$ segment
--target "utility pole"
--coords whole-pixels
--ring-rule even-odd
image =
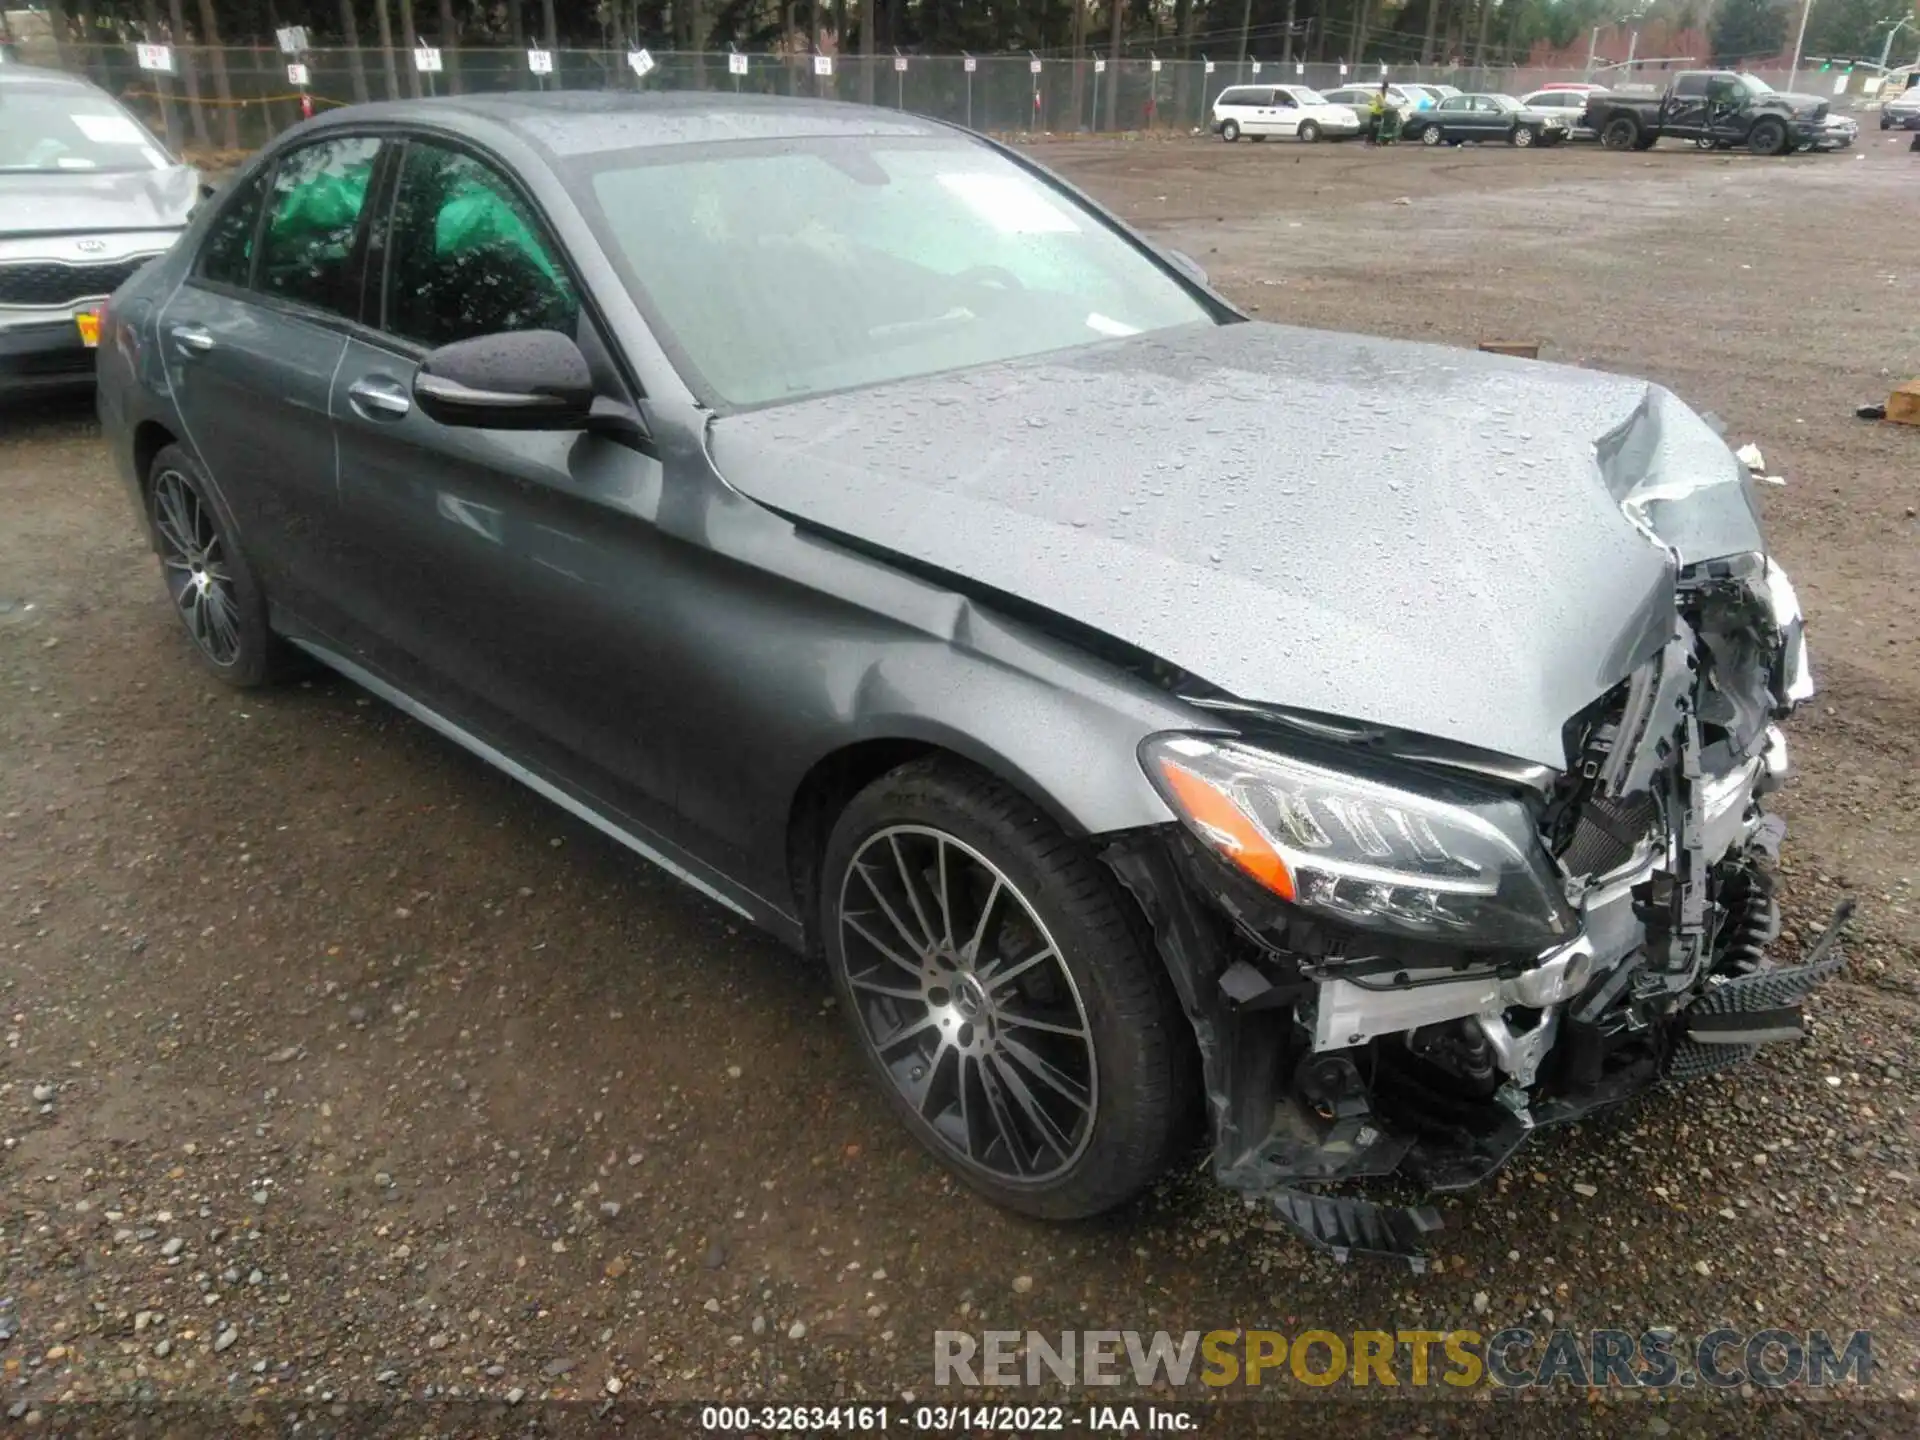
[[[1804,0],[1803,7],[1795,43],[1788,90],[1792,92],[1796,83],[1805,35],[1810,15],[1812,0]]]
[[[1583,79],[1590,79],[1593,72],[1597,54],[1597,43],[1600,26],[1594,26],[1590,32],[1589,51],[1583,73]]]
[[[1240,29],[1237,61],[1240,66],[1244,66],[1247,58],[1252,9],[1252,0],[1245,0],[1243,7],[1242,21]]]

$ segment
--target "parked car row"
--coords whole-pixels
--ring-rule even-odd
[[[1399,114],[1401,138],[1432,146],[1501,140],[1519,147],[1557,144],[1567,140],[1596,140],[1610,149],[1645,151],[1664,138],[1679,139],[1704,149],[1747,149],[1765,155],[1849,149],[1858,139],[1860,125],[1852,116],[1834,113],[1826,97],[1776,92],[1759,77],[1736,71],[1690,71],[1677,73],[1666,91],[1612,89],[1592,82],[1557,82],[1518,97],[1496,94],[1464,94],[1450,87],[1391,82],[1384,85],[1385,100]],[[1235,86],[1223,91],[1214,106],[1212,129],[1226,140],[1284,135],[1309,141],[1366,134],[1369,115],[1381,85],[1350,85],[1322,93],[1303,86]],[[1920,86],[1902,89],[1881,104],[1880,127],[1920,130]]]
[[[1568,137],[1568,122],[1558,110],[1532,108],[1506,95],[1462,93],[1451,86],[1387,85],[1386,100],[1402,116],[1402,137],[1430,145],[1471,141],[1503,141],[1520,147],[1557,144]],[[1356,137],[1366,132],[1367,116],[1379,87],[1349,86],[1322,93],[1301,85],[1230,86],[1215,100],[1211,129],[1227,141],[1285,136],[1307,142]]]

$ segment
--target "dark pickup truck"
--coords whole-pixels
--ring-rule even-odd
[[[1616,150],[1648,150],[1661,138],[1676,138],[1707,147],[1745,147],[1757,154],[1783,155],[1821,139],[1829,104],[1819,97],[1777,92],[1753,75],[1733,71],[1691,71],[1678,73],[1664,95],[1639,97],[1616,92],[1593,97],[1581,123],[1598,135],[1604,147]]]

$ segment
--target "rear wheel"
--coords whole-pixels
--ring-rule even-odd
[[[1755,122],[1748,135],[1748,147],[1753,154],[1774,156],[1786,153],[1791,146],[1786,127],[1779,119],[1771,117],[1765,117]]]
[[[254,688],[279,678],[288,662],[284,644],[269,630],[264,595],[236,539],[236,529],[204,471],[183,448],[173,444],[158,451],[149,470],[147,485],[148,513],[168,595],[201,663],[219,679],[238,688]]]
[[[1298,138],[1302,143],[1316,143],[1321,137],[1321,129],[1317,122],[1310,120],[1301,122],[1297,132]]]
[[[1020,794],[958,762],[928,761],[906,766],[872,784],[852,801],[833,829],[823,867],[821,931],[833,980],[864,1055],[895,1111],[924,1147],[967,1183],[1007,1207],[1055,1220],[1093,1215],[1126,1201],[1161,1172],[1186,1119],[1192,1074],[1185,1023],[1137,914],[1099,861]]]
[[[1620,115],[1608,120],[1601,132],[1601,142],[1605,148],[1624,151],[1635,148],[1641,137],[1640,126],[1632,116]]]
[[[1230,143],[1238,140],[1241,132],[1238,123],[1232,120],[1228,120],[1222,126],[1220,132],[1223,140]]]

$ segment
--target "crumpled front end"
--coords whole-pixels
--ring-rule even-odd
[[[1201,1043],[1221,1180],[1267,1200],[1279,1217],[1330,1250],[1415,1256],[1433,1213],[1302,1191],[1298,1186],[1400,1174],[1436,1192],[1473,1186],[1505,1162],[1535,1129],[1581,1116],[1664,1080],[1694,1080],[1802,1033],[1800,1000],[1839,965],[1840,912],[1809,954],[1787,963],[1769,953],[1781,930],[1770,863],[1785,827],[1764,805],[1789,768],[1779,721],[1812,692],[1799,605],[1783,572],[1758,550],[1701,562],[1668,545],[1675,582],[1666,638],[1567,727],[1564,771],[1419,742],[1411,736],[1261,706],[1220,704],[1235,733],[1151,742],[1144,756],[1185,826],[1115,840],[1107,858],[1147,911]],[[1620,487],[1622,507],[1643,524],[1650,497],[1674,503],[1685,486]]]

